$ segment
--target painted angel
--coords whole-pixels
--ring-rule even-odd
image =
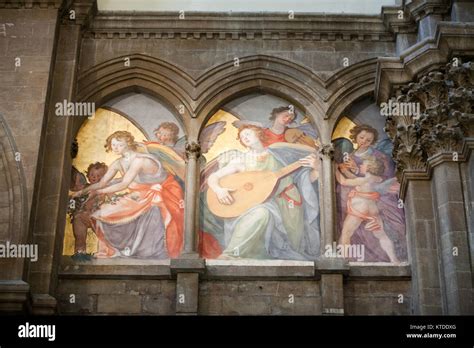
[[[365,244],[365,261],[387,261],[396,263],[406,258],[404,212],[398,205],[398,195],[399,185],[395,177],[395,168],[391,156],[391,145],[388,139],[378,142],[378,131],[369,125],[357,125],[350,130],[350,140],[345,138],[338,138],[333,141],[335,149],[335,159],[337,166],[336,177],[338,184],[336,188],[338,209],[338,229],[341,233],[338,241],[342,244]]]
[[[90,193],[90,197],[103,194],[113,194],[113,199],[103,204],[91,216],[96,234],[99,240],[99,251],[94,255],[99,258],[123,256],[141,258],[151,258],[162,259],[178,257],[183,247],[183,223],[184,219],[183,190],[176,178],[184,179],[185,164],[183,159],[166,146],[158,144],[145,145],[136,143],[133,136],[128,131],[116,131],[107,138],[105,146],[106,150],[121,156],[109,166],[105,175],[98,183],[91,185],[76,194],[81,195]],[[120,179],[113,180],[118,173],[122,174]],[[115,195],[124,190],[128,191],[121,195]]]
[[[315,154],[315,149],[305,145],[280,142],[267,146],[267,138],[263,128],[247,123],[238,128],[238,141],[246,148],[245,152],[234,150],[227,151],[208,163],[201,176],[201,218],[200,249],[202,256],[209,258],[225,258],[279,259],[302,260],[314,259],[319,255],[320,241],[319,196],[317,180],[319,176],[319,160]],[[233,191],[220,185],[220,179],[236,173],[262,171],[277,171],[298,161],[301,167],[280,179],[270,197],[263,202],[252,207],[239,216],[231,218],[223,218],[215,215],[205,198],[204,192],[211,189],[217,196],[220,204],[227,205],[232,209],[234,202]]]

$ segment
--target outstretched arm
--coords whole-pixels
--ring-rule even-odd
[[[100,189],[106,187],[109,182],[114,178],[119,170],[119,164],[117,159],[108,169],[106,173],[98,183],[90,185],[87,187],[79,191],[75,192],[72,196],[74,197],[78,197],[86,194],[92,191]]]
[[[142,158],[135,158],[131,164],[129,168],[123,177],[121,182],[112,185],[108,187],[97,190],[97,193],[100,194],[112,193],[120,191],[127,189],[132,182],[138,174],[142,167],[144,159]]]

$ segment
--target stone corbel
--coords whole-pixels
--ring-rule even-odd
[[[393,33],[396,34],[416,33],[417,29],[415,20],[407,10],[400,7],[382,7],[382,16],[385,27]]]
[[[447,14],[450,7],[450,1],[444,0],[413,0],[406,5],[406,10],[415,18],[416,22],[418,22],[425,17],[431,15],[442,15]]]
[[[61,16],[61,24],[72,24],[79,25],[83,28],[87,28],[92,19],[97,13],[97,0],[67,0],[62,7]]]

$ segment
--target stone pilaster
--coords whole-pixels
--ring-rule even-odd
[[[88,3],[88,7],[74,8],[75,3],[71,3],[71,8],[76,10],[72,19],[67,8],[63,10],[64,16],[58,29],[57,45],[55,49],[56,55],[53,66],[54,71],[48,95],[46,120],[43,126],[42,145],[39,156],[38,185],[34,202],[35,206],[32,215],[31,226],[33,243],[38,244],[39,254],[38,262],[29,264],[28,281],[31,287],[32,299],[31,307],[33,314],[50,314],[56,311],[56,303],[54,292],[57,278],[58,260],[61,254],[67,202],[67,195],[69,187],[71,162],[70,151],[72,135],[72,118],[56,115],[55,104],[64,100],[74,101],[77,60],[81,39],[81,29],[94,7],[94,1],[81,1],[82,4]]]
[[[198,315],[199,288],[199,278],[200,274],[204,273],[206,268],[204,259],[172,259],[170,265],[172,274],[176,275],[177,280],[176,287],[176,315]]]
[[[404,205],[405,205],[406,227],[407,231],[409,252],[409,261],[412,266],[412,299],[414,314],[423,315],[441,315],[443,312],[442,293],[441,271],[438,259],[439,244],[435,212],[433,208],[433,200],[430,181],[424,180],[417,180],[413,179],[408,182]]]
[[[321,196],[320,200],[321,218],[321,245],[320,247],[321,253],[323,256],[326,245],[332,245],[332,242],[336,239],[335,232],[336,221],[335,218],[335,198],[334,167],[333,163],[334,149],[331,143],[330,144],[322,145],[319,151],[321,162],[320,179],[319,177],[320,187],[320,192]]]
[[[322,313],[324,315],[344,315],[344,289],[343,284],[344,276],[349,274],[349,267],[347,262],[342,258],[322,258],[316,262],[316,272],[321,275],[321,281]]]
[[[197,250],[197,223],[199,215],[198,209],[199,185],[199,158],[201,154],[201,146],[196,142],[186,143],[186,159],[187,164],[186,168],[185,213],[185,240],[184,244],[183,257],[188,257],[195,258],[199,257]]]
[[[386,130],[395,145],[393,155],[397,163],[398,175],[402,183],[402,188],[410,187],[409,191],[404,191],[407,204],[408,222],[412,234],[410,248],[417,280],[415,285],[420,293],[417,309],[422,313],[437,313],[439,304],[433,304],[429,299],[438,297],[434,267],[438,262],[433,255],[435,250],[439,261],[440,289],[442,293],[444,314],[465,314],[472,313],[472,271],[468,245],[468,231],[465,204],[469,204],[464,196],[460,162],[466,160],[470,152],[462,153],[467,140],[472,137],[474,93],[474,70],[471,62],[465,64],[453,61],[443,69],[426,74],[417,81],[399,90],[397,98],[391,100],[395,103],[414,103],[420,106],[420,115],[388,116]],[[429,180],[432,172],[431,193],[426,185],[412,182],[417,179]],[[423,269],[425,263],[431,264],[429,269]],[[423,201],[416,202],[418,197],[425,197]]]

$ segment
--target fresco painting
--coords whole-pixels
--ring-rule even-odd
[[[184,241],[184,182],[185,162],[183,157],[185,140],[182,129],[176,121],[170,119],[170,114],[163,118],[158,115],[153,115],[155,127],[149,128],[150,124],[140,124],[140,117],[133,117],[113,108],[105,108],[98,109],[94,117],[85,121],[77,135],[78,154],[73,161],[70,189],[70,193],[63,254],[70,255],[77,261],[86,261],[103,258],[167,259],[178,257],[182,250]],[[137,99],[131,96],[129,101],[135,101],[138,110],[140,106]],[[150,138],[147,134],[154,134]]]
[[[229,260],[242,259],[314,260],[320,255],[319,177],[320,169],[318,153],[319,142],[317,133],[304,115],[291,104],[276,97],[256,95],[244,98],[241,105],[237,102],[222,108],[209,121],[205,128],[221,126],[220,133],[210,133],[202,139],[213,145],[204,152],[204,160],[202,164],[200,196],[201,223],[199,237],[199,251],[204,258]]]
[[[354,256],[349,254],[343,255],[351,261],[402,263],[407,261],[407,250],[405,230],[405,220],[403,202],[398,197],[400,186],[395,176],[395,164],[391,157],[392,149],[392,144],[385,134],[380,113],[375,105],[367,106],[361,110],[352,111],[352,115],[342,118],[333,135],[333,144],[335,149],[336,175],[337,223],[337,237],[338,245],[344,246],[343,250],[355,250],[354,247],[363,246],[364,253],[363,258],[355,260]]]

